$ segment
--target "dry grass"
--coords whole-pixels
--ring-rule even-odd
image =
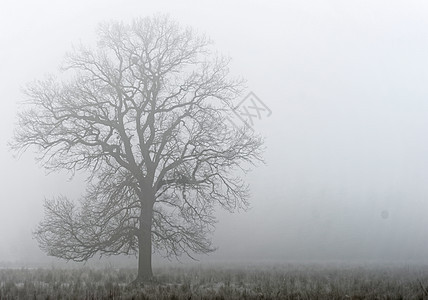
[[[136,270],[128,269],[105,269],[95,270],[87,268],[75,269],[0,269],[0,299],[428,299],[428,266],[420,267],[377,267],[302,265],[282,265],[273,267],[260,266],[256,267],[189,267],[162,268],[155,269],[156,278],[153,283],[137,288],[129,286],[136,274]]]

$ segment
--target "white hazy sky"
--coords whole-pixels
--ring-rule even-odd
[[[247,78],[248,90],[255,92],[272,111],[272,115],[257,122],[255,129],[266,137],[266,165],[256,169],[247,176],[253,192],[250,212],[236,214],[218,213],[219,223],[213,239],[219,250],[205,260],[243,260],[264,261],[281,260],[426,261],[428,257],[428,38],[428,1],[230,1],[82,1],[42,1],[3,0],[0,5],[0,141],[0,261],[36,261],[44,258],[32,237],[31,232],[42,217],[43,198],[61,194],[76,198],[84,191],[81,178],[68,181],[67,174],[47,174],[35,164],[31,151],[16,160],[6,146],[12,135],[18,103],[25,98],[19,89],[29,81],[57,71],[65,52],[78,42],[93,43],[98,22],[115,19],[127,21],[135,17],[166,13],[183,24],[191,26],[212,38],[218,51],[232,57],[231,73]],[[382,218],[382,211],[388,212],[387,218]]]

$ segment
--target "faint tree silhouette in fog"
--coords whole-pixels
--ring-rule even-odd
[[[52,77],[32,83],[26,89],[29,106],[20,113],[12,147],[17,151],[24,151],[31,146],[37,146],[39,164],[50,170],[88,171],[87,192],[78,204],[62,196],[45,202],[45,218],[34,233],[42,249],[50,255],[69,260],[84,261],[95,255],[135,254],[139,257],[137,282],[152,278],[151,250],[156,250],[166,256],[210,252],[214,250],[208,235],[215,223],[214,210],[216,204],[230,211],[248,206],[248,188],[236,171],[248,167],[261,159],[262,140],[249,129],[232,127],[226,120],[242,89],[242,81],[229,78],[228,59],[213,55],[207,39],[163,16],[135,19],[131,24],[111,22],[100,25],[96,50],[81,45],[67,55],[61,78]]]

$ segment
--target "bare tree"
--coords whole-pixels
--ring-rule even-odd
[[[250,130],[235,128],[225,121],[242,88],[241,80],[229,79],[228,60],[210,53],[210,41],[164,16],[135,19],[131,24],[109,22],[100,26],[96,50],[81,46],[76,48],[66,56],[61,78],[50,78],[32,83],[26,89],[29,105],[19,115],[12,148],[19,152],[36,145],[39,154],[37,158],[43,167],[53,171],[66,169],[73,173],[80,170],[89,173],[87,192],[78,205],[64,197],[46,201],[44,219],[34,232],[41,248],[50,255],[69,260],[84,261],[95,255],[134,254],[139,257],[137,282],[152,279],[152,249],[169,256],[198,253],[208,253],[214,250],[208,235],[216,221],[213,212],[216,204],[230,211],[248,206],[248,188],[236,171],[250,166],[261,159],[262,140]]]

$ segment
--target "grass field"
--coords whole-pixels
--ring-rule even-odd
[[[196,299],[428,299],[428,266],[351,266],[329,265],[272,265],[246,267],[242,266],[202,267],[168,267],[155,269],[156,278],[154,282],[137,288],[130,285],[136,274],[135,269],[92,269],[88,268],[70,269],[0,269],[0,299]]]

